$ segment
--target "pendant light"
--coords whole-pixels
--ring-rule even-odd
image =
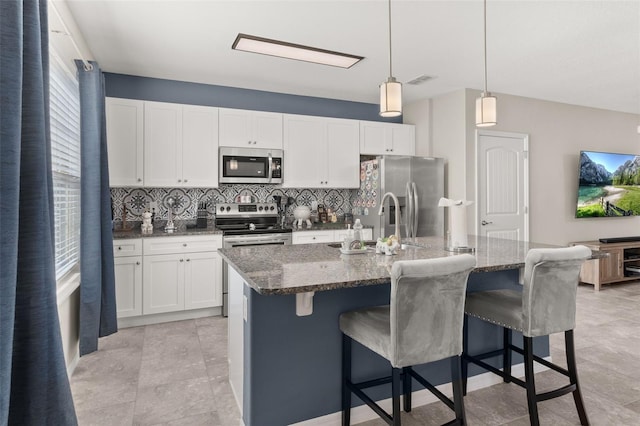
[[[487,89],[487,46],[486,15],[486,0],[484,0],[484,25],[483,29],[484,41],[484,90],[479,98],[476,99],[476,127],[489,127],[497,124],[497,99]]]
[[[380,116],[385,117],[394,117],[402,115],[402,84],[393,77],[392,68],[392,52],[391,29],[391,0],[388,0],[389,37],[389,77],[386,82],[382,83],[380,86]]]

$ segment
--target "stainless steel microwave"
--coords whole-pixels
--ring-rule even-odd
[[[219,183],[265,183],[278,184],[282,183],[282,178],[283,150],[273,149],[247,148],[219,147]]]

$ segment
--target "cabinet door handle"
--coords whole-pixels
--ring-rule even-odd
[[[140,182],[143,180],[141,178],[137,178],[137,181]]]
[[[183,262],[184,260],[185,259],[180,259],[180,262]]]
[[[189,181],[186,179],[184,179],[184,183],[187,183]]]
[[[190,259],[186,259],[187,262],[190,262]]]
[[[122,250],[122,247],[120,246],[118,246],[118,250]]]
[[[180,179],[177,180],[179,184],[180,183],[183,181]]]
[[[183,243],[183,247],[187,247],[187,243]]]
[[[136,265],[140,265],[140,262],[138,261],[136,261]]]

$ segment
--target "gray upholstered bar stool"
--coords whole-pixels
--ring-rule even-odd
[[[411,409],[412,378],[416,380],[454,410],[456,418],[451,424],[465,424],[461,372],[462,332],[464,314],[463,310],[468,277],[475,265],[475,257],[467,254],[436,259],[395,262],[392,267],[390,305],[367,308],[343,313],[340,317],[340,328],[343,334],[342,365],[343,380],[342,391],[343,425],[350,425],[351,392],[370,406],[384,420],[393,426],[400,425],[400,392],[404,397],[404,410],[408,413]],[[391,362],[392,376],[359,383],[351,383],[351,349],[352,339]],[[410,367],[452,357],[453,402],[422,377]],[[390,415],[364,393],[362,389],[392,383],[392,415]]]
[[[576,295],[581,265],[592,253],[585,245],[567,248],[547,249],[533,249],[528,252],[525,261],[524,280],[522,292],[511,290],[494,290],[471,293],[467,295],[465,310],[466,315],[475,317],[503,327],[503,349],[479,355],[469,355],[467,348],[467,332],[465,327],[465,348],[463,356],[463,365],[464,387],[466,393],[467,365],[471,362],[499,375],[507,382],[514,382],[526,389],[530,421],[531,425],[539,425],[537,402],[572,393],[582,426],[587,425],[588,421],[579,386],[575,358],[573,331],[575,327]],[[564,331],[567,362],[567,370],[533,354],[533,337],[545,336]],[[552,391],[536,394],[533,364],[534,360],[568,377],[569,384]],[[516,378],[511,375],[511,351],[524,355],[525,381]],[[481,360],[502,355],[503,367],[502,371]],[[512,330],[520,331],[523,335],[523,349],[512,345]]]

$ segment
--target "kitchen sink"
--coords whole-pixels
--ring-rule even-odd
[[[375,246],[377,242],[375,241],[364,241],[364,245],[366,246],[375,247]],[[328,246],[334,248],[340,248],[342,247],[342,243],[329,243]]]

